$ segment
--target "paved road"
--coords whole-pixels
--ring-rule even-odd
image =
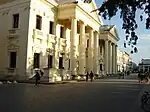
[[[143,112],[140,107],[139,104],[139,98],[142,91],[143,91],[144,85],[140,85],[136,83],[138,82],[133,80],[132,81],[125,79],[122,81],[120,81],[124,79],[109,80],[107,78],[106,82],[105,80],[98,80],[94,82],[83,82],[58,85],[41,85],[38,87],[33,86],[35,85],[29,84],[1,84],[0,87],[0,112]]]

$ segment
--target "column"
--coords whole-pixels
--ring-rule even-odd
[[[93,66],[94,72],[95,74],[99,74],[99,56],[98,58],[99,54],[98,56],[99,51],[98,53],[99,47],[99,36],[98,32],[95,32],[94,35],[94,64],[93,62],[94,68]]]
[[[116,74],[116,69],[115,71],[116,67],[116,56],[115,58],[116,53],[115,48],[115,44],[112,44],[112,73],[115,74]]]
[[[112,66],[112,64],[111,66],[112,62],[112,57],[111,53],[112,55],[111,48],[111,42],[109,40],[108,45],[108,73],[111,74],[112,72],[112,68],[111,70]]]
[[[117,45],[115,45],[115,74],[117,74]]]
[[[105,40],[105,73],[108,74],[108,40]]]
[[[75,56],[76,58],[75,54],[76,48],[75,41],[77,33],[77,19],[76,18],[72,18],[71,23],[71,36],[70,41],[71,39],[70,48],[71,46],[70,51],[70,63],[71,75],[76,75],[75,71],[76,65],[76,61]]]
[[[85,66],[86,59],[85,52],[86,45],[85,32],[85,27],[84,23],[80,23],[80,41],[79,39],[80,43],[79,48],[80,48],[79,53],[79,73],[80,75],[84,75],[85,73],[85,68],[86,64]]]
[[[93,71],[93,57],[94,59],[93,55],[94,41],[93,30],[91,29],[90,28],[89,39],[90,45],[89,43],[90,47],[89,45],[88,57],[89,67],[89,72]]]

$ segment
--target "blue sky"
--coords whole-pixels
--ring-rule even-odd
[[[122,28],[122,19],[121,21],[119,13],[114,17],[110,20],[105,20],[103,19],[104,24],[108,24],[111,25],[109,24],[113,25],[112,24],[116,25],[117,29],[119,34],[120,40],[118,43],[118,46],[120,50],[123,50],[129,53],[132,58],[133,61],[138,64],[142,58],[150,58],[150,30],[147,30],[145,27],[145,21],[143,21],[141,22],[139,18],[141,12],[139,11],[137,11],[136,18],[138,26],[138,29],[136,31],[138,35],[139,39],[138,40],[137,46],[138,50],[138,53],[134,54],[130,54],[131,49],[130,47],[124,48],[123,45],[125,38],[125,34],[123,29]],[[101,5],[103,0],[95,0],[99,7]]]

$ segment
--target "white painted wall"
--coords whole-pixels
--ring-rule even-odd
[[[17,51],[17,74],[21,74],[25,73],[26,59],[26,49],[27,39],[27,35],[28,29],[27,31],[28,26],[29,10],[29,0],[23,0],[25,1],[19,0],[15,0],[17,1],[7,3],[2,5],[0,5],[0,32],[1,36],[0,41],[0,47],[1,47],[0,51],[1,55],[0,60],[1,64],[0,65],[0,71],[4,72],[1,74],[0,75],[4,75],[4,73],[7,73],[7,69],[9,66],[9,53],[7,48],[8,44],[8,39],[7,37],[9,34],[8,30],[12,30],[13,14],[18,13],[19,13],[19,27],[18,29],[20,33],[19,32],[20,37],[18,39],[18,43],[16,45],[20,46],[18,50],[10,50],[13,51]]]
[[[29,30],[28,37],[28,44],[27,49],[28,47],[27,60],[27,67],[26,65],[27,71],[28,76],[31,72],[31,67],[33,64],[33,56],[34,52],[37,53],[43,52],[40,54],[44,56],[45,57],[41,59],[41,64],[44,60],[44,63],[47,59],[46,50],[47,46],[48,48],[47,43],[47,36],[49,33],[49,22],[52,21],[56,24],[57,21],[56,16],[57,16],[56,7],[55,7],[52,5],[51,4],[47,5],[39,0],[32,0],[31,3],[30,8],[31,6],[30,10],[30,14],[29,27],[28,32]],[[41,37],[41,43],[39,43],[35,42],[39,39],[33,39],[33,30],[36,29],[36,15],[40,15],[42,18],[42,27],[41,31],[43,35]],[[36,50],[35,45],[41,46],[42,49],[37,49]],[[47,65],[42,64],[41,67],[42,68],[46,66]],[[60,33],[56,33],[56,28],[54,32],[57,34],[58,34]]]
[[[0,60],[0,72],[4,73],[9,64],[8,63],[8,56],[7,45],[8,41],[7,37],[8,33],[8,30],[12,28],[12,18],[14,13],[19,13],[20,15],[19,27],[20,31],[19,43],[17,45],[19,46],[17,62],[17,74],[22,76],[28,76],[32,74],[33,62],[33,57],[34,53],[41,53],[42,56],[41,61],[41,68],[46,67],[47,67],[47,57],[46,48],[48,47],[47,40],[47,36],[49,33],[49,21],[53,21],[55,26],[54,31],[55,29],[54,34],[57,38],[57,43],[55,47],[56,49],[54,60],[55,62],[54,68],[58,68],[59,56],[61,55],[57,53],[59,52],[58,40],[60,36],[60,25],[57,20],[58,16],[58,11],[57,6],[56,8],[54,4],[46,4],[44,3],[40,0],[16,0],[16,1],[1,5],[0,8],[0,32],[1,36],[0,41],[0,48],[1,46],[0,53],[2,54]],[[66,9],[66,10],[61,11],[62,18],[69,14],[74,16],[76,15],[78,19],[85,22],[85,25],[88,25],[93,28],[93,30],[99,31],[99,28],[100,24],[94,20],[89,16],[87,17],[86,13],[81,9],[77,9],[73,11],[75,9],[69,9],[71,10]],[[36,15],[40,15],[42,18],[42,30],[38,32],[42,33],[42,35],[36,35],[32,34],[35,33],[32,31],[36,30]],[[67,42],[66,51],[67,53],[70,52],[70,32],[71,32],[69,28],[67,28],[66,33],[66,38]],[[76,55],[78,55],[79,34],[76,37],[77,41],[76,42]],[[68,61],[67,60],[64,64],[65,70],[67,70],[69,65]],[[91,8],[94,6],[92,5],[89,7]],[[37,37],[41,37],[38,40]],[[95,17],[95,14],[92,16]],[[67,0],[63,0],[61,1],[65,1]],[[66,18],[69,19],[71,18]]]

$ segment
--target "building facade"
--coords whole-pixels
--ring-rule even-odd
[[[134,62],[130,61],[129,64],[129,70],[133,73],[137,72],[138,70],[137,64]]]
[[[97,12],[90,12],[98,8],[93,0],[90,4],[86,3],[83,3],[83,0],[33,0],[4,0],[0,2],[0,26],[0,30],[1,36],[0,40],[1,44],[0,43],[1,48],[0,53],[2,54],[0,60],[0,74],[9,75],[13,75],[20,79],[26,79],[34,74],[34,69],[39,68],[44,70],[44,77],[49,81],[59,81],[63,79],[70,78],[77,75],[85,75],[88,70],[88,72],[92,71],[99,76],[100,72],[100,69],[103,70],[99,57],[100,55],[100,45],[101,41],[100,37],[100,27],[103,23]],[[110,47],[113,49],[112,53],[113,57],[112,62],[114,65],[111,71],[115,73],[116,61],[116,53],[115,51],[116,47]],[[104,53],[107,57],[106,63],[104,69],[108,69],[108,52],[106,53]],[[108,51],[108,40],[104,51]],[[109,36],[106,37],[107,39],[103,36],[103,40],[109,39]],[[108,35],[112,34],[108,32]],[[114,46],[116,43],[114,40]],[[116,35],[112,36],[115,37]]]
[[[130,65],[131,59],[130,55],[126,52],[124,51],[120,51],[118,48],[117,53],[117,64],[118,72],[125,72],[130,71],[131,63]]]
[[[139,64],[139,71],[146,72],[150,72],[150,59],[142,59],[140,63]]]
[[[99,49],[100,53],[100,73],[107,75],[117,74],[117,42],[119,41],[119,37],[117,32],[116,27],[115,25],[102,25],[100,28],[100,42],[99,46],[101,47],[99,47],[100,51]]]

